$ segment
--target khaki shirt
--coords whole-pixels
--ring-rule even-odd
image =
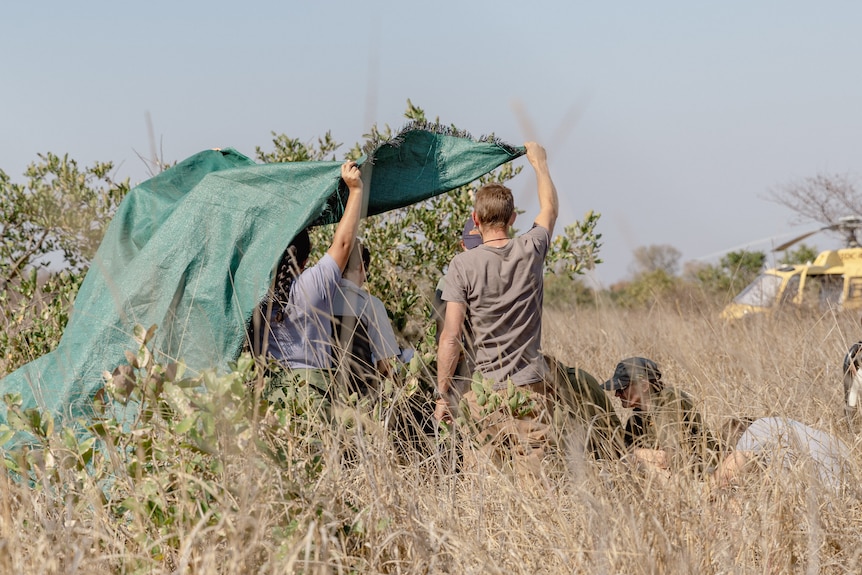
[[[666,386],[662,390],[651,394],[651,405],[648,411],[635,410],[626,422],[625,439],[627,445],[631,448],[659,449],[665,451],[670,458],[672,467],[676,469],[689,469],[702,474],[707,468],[717,465],[720,452],[720,444],[705,425],[690,396],[682,391]]]

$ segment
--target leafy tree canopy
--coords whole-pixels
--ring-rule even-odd
[[[70,271],[85,270],[98,247],[104,232],[118,205],[129,189],[128,180],[117,182],[112,179],[113,164],[109,162],[98,162],[89,167],[80,168],[75,160],[47,152],[25,170],[26,183],[14,183],[6,173],[0,170],[0,228],[2,235],[0,246],[0,287],[20,277],[26,268],[42,268],[50,265],[52,257],[63,262]]]
[[[656,245],[642,246],[635,248],[633,255],[634,259],[632,269],[635,276],[661,271],[668,276],[672,276],[676,275],[679,269],[679,263],[682,255],[680,251],[671,245],[664,244],[662,245]]]
[[[729,253],[722,257],[718,265],[709,265],[699,266],[690,270],[689,274],[707,290],[716,293],[723,294],[729,298],[734,296],[752,281],[761,271],[766,261],[766,254],[761,251],[753,251],[742,250]]]

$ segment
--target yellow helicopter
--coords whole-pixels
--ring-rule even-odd
[[[862,216],[847,216],[839,219],[838,223],[806,233],[776,247],[773,251],[781,251],[814,234],[823,231],[839,231],[844,233],[846,248],[823,251],[811,263],[783,266],[765,270],[724,308],[720,316],[725,319],[739,319],[752,314],[771,313],[788,305],[818,309],[853,309],[862,308],[862,249],[856,237],[856,231],[862,227]]]

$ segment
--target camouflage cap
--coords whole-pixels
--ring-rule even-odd
[[[661,379],[661,373],[657,365],[652,360],[641,357],[631,357],[621,361],[617,365],[613,376],[602,384],[602,388],[606,390],[613,391],[621,390],[626,388],[630,385],[632,380],[641,378],[646,379],[652,383],[658,383]]]

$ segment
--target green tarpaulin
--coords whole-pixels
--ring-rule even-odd
[[[340,218],[346,191],[338,190],[341,162],[309,162],[258,164],[232,149],[203,151],[132,189],[121,204],[106,233],[76,299],[71,317],[57,349],[0,379],[0,394],[20,393],[24,408],[39,407],[62,419],[90,417],[93,396],[103,385],[103,374],[126,362],[125,351],[138,349],[133,337],[134,325],[158,326],[153,346],[160,361],[182,360],[191,370],[224,367],[239,354],[253,310],[266,294],[274,265],[296,233],[310,224],[334,223]],[[525,152],[492,139],[476,140],[434,125],[410,125],[389,142],[369,146],[360,162],[368,188],[368,216],[407,206],[471,182]],[[6,405],[0,405],[0,423],[6,420]]]

